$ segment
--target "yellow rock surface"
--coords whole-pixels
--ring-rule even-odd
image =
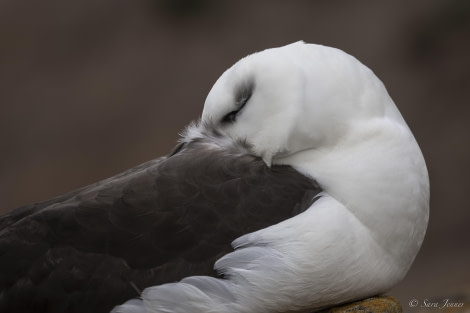
[[[321,311],[321,313],[380,313],[402,313],[403,311],[401,306],[399,302],[395,299],[387,296],[381,297],[374,297],[338,306]]]

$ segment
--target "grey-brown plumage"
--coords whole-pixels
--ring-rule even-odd
[[[179,280],[190,275],[218,275],[212,270],[215,260],[232,250],[230,243],[241,235],[261,229],[291,217],[308,208],[321,190],[315,182],[287,166],[268,166],[260,159],[249,154],[249,148],[242,143],[234,143],[227,148],[209,136],[181,144],[172,154],[143,164],[116,176],[45,202],[19,208],[0,218],[0,312],[107,312],[115,306],[138,295],[138,291],[150,286]]]

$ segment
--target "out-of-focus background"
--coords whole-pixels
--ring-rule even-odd
[[[470,301],[460,297],[470,289],[470,179],[470,0],[360,1],[246,1],[186,0],[53,0],[31,1],[1,0],[0,5],[0,213],[21,205],[44,200],[109,176],[170,151],[184,126],[199,116],[207,93],[220,74],[240,58],[250,53],[300,40],[337,47],[355,56],[371,68],[382,79],[417,138],[427,161],[432,185],[430,226],[423,247],[407,278],[389,293],[400,299],[406,311],[414,311],[408,305],[409,300],[444,299],[466,301],[465,306],[470,308]]]

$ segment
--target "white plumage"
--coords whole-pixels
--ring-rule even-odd
[[[219,259],[214,266],[225,278],[189,277],[179,282],[148,288],[142,292],[142,300],[132,300],[116,308],[114,312],[194,312],[245,313],[312,311],[328,306],[382,293],[390,289],[405,276],[423,242],[428,220],[429,198],[429,181],[424,159],[412,134],[382,83],[368,68],[346,53],[334,48],[298,42],[283,47],[266,50],[246,57],[225,72],[214,85],[207,98],[200,123],[191,127],[186,133],[186,140],[205,135],[203,129],[233,112],[234,122],[225,124],[217,129],[223,135],[221,140],[244,140],[268,164],[287,164],[318,181],[324,191],[321,196],[308,210],[280,223],[236,239],[233,243],[235,251]],[[251,84],[252,93],[246,96],[245,103],[237,103],[236,90]]]

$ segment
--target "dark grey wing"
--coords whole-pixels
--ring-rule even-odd
[[[222,149],[209,148],[203,141],[187,143],[168,157],[148,162],[124,173],[43,203],[16,209],[0,219],[0,312],[108,312],[116,305],[139,295],[138,291],[150,286],[179,280],[190,275],[216,275],[212,268],[215,260],[232,250],[230,243],[239,236],[277,223],[294,215],[310,206],[320,189],[314,181],[285,166],[268,167],[259,159],[247,154],[234,154]]]

